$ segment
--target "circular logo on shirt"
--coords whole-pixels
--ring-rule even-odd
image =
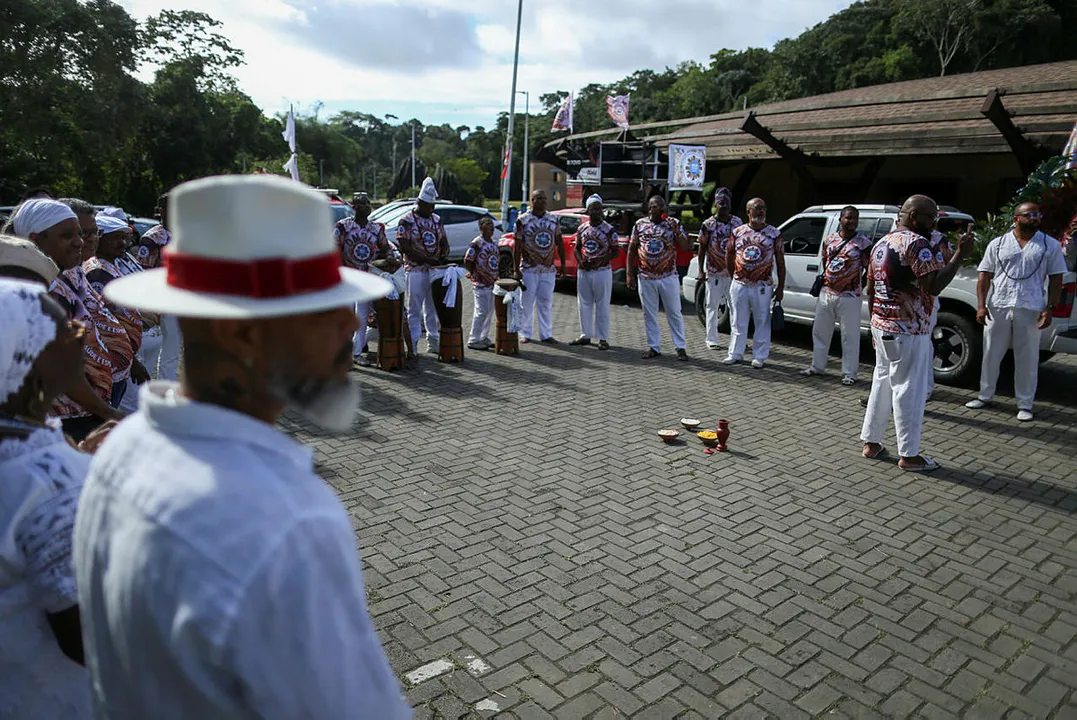
[[[499,256],[491,252],[487,257],[486,262],[487,268],[492,271],[496,272],[499,268]]]
[[[371,256],[371,250],[369,246],[363,243],[354,245],[352,254],[355,259],[360,262],[367,262]]]
[[[749,245],[743,249],[743,257],[746,262],[758,262],[762,257],[763,253],[762,248],[757,245]]]
[[[538,231],[534,237],[534,243],[536,247],[542,250],[546,250],[552,247],[553,243],[553,235],[546,231]]]
[[[645,253],[649,256],[659,256],[665,251],[666,247],[665,242],[660,238],[652,238],[647,241],[645,248]]]
[[[918,255],[918,259],[922,262],[931,262],[934,258],[932,251],[928,248],[922,248]]]
[[[878,246],[874,252],[874,260],[878,263],[882,263],[885,257],[886,253],[886,248],[880,243],[879,248]]]
[[[844,257],[839,256],[832,259],[829,264],[828,269],[833,273],[841,273],[845,268],[847,263]]]
[[[944,262],[944,258],[942,253],[941,251],[937,251],[935,257],[935,261],[940,264]]]
[[[138,251],[137,249],[137,254],[139,258],[145,259],[149,258],[150,254],[150,249],[146,246],[139,246]]]
[[[584,241],[583,248],[584,253],[590,255],[597,255],[600,251],[600,244],[594,239],[589,238]]]
[[[438,247],[438,238],[437,234],[430,230],[426,230],[421,233],[421,240],[427,252],[432,253],[436,251]]]

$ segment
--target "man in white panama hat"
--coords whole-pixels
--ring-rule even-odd
[[[388,282],[340,265],[330,209],[322,196],[294,182],[269,176],[224,176],[184,183],[169,196],[174,237],[166,252],[167,266],[115,279],[105,287],[105,297],[120,305],[177,316],[184,337],[182,381],[148,383],[141,393],[139,411],[118,426],[99,449],[81,497],[74,544],[87,667],[91,673],[95,716],[103,718],[411,717],[367,612],[361,565],[349,516],[331,489],[313,472],[312,451],[275,428],[274,421],[289,408],[330,430],[343,431],[351,425],[358,398],[348,375],[357,320],[352,306],[388,294]]]

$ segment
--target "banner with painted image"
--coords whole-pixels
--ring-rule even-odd
[[[1067,160],[1066,165],[1067,169],[1077,169],[1077,124],[1076,122],[1072,131],[1066,146],[1063,152],[1063,157]]]
[[[566,130],[571,133],[573,130],[573,110],[574,100],[573,93],[570,93],[564,100],[558,110],[554,118],[552,126],[552,131],[562,131]]]
[[[614,124],[623,129],[629,129],[629,123],[628,117],[630,101],[630,95],[619,95],[617,96],[607,96],[607,110],[609,118]]]
[[[669,173],[668,182],[670,191],[679,191],[686,190],[701,191],[704,185],[706,164],[706,147],[671,144],[668,148],[669,162]]]

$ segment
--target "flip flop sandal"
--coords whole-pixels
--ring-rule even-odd
[[[901,467],[902,470],[906,472],[919,473],[931,472],[940,468],[940,464],[928,457],[922,456],[925,464],[915,466]]]
[[[650,359],[654,358],[661,357],[661,353],[651,349],[647,350],[649,351],[644,352],[641,356],[642,359]]]
[[[870,456],[861,454],[865,459],[874,460],[883,460],[889,458],[889,452],[884,446],[880,446],[879,450],[875,454]]]

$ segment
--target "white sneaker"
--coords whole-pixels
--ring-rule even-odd
[[[428,342],[428,354],[439,354],[439,342]]]
[[[987,403],[981,399],[977,398],[966,403],[965,407],[969,409],[983,409]]]
[[[720,349],[720,345],[716,343],[709,343],[709,341],[706,345],[709,350],[718,350]]]
[[[756,369],[762,369],[765,364],[763,360],[759,359],[753,359],[751,366]]]
[[[798,372],[803,376],[820,376],[824,374],[820,371],[819,371],[812,367],[809,367],[805,369]]]
[[[1021,422],[1029,422],[1033,420],[1033,413],[1028,410],[1019,410],[1017,414],[1017,420]]]
[[[734,365],[740,362],[738,359],[731,357],[726,357],[722,362],[723,364],[728,365]]]

